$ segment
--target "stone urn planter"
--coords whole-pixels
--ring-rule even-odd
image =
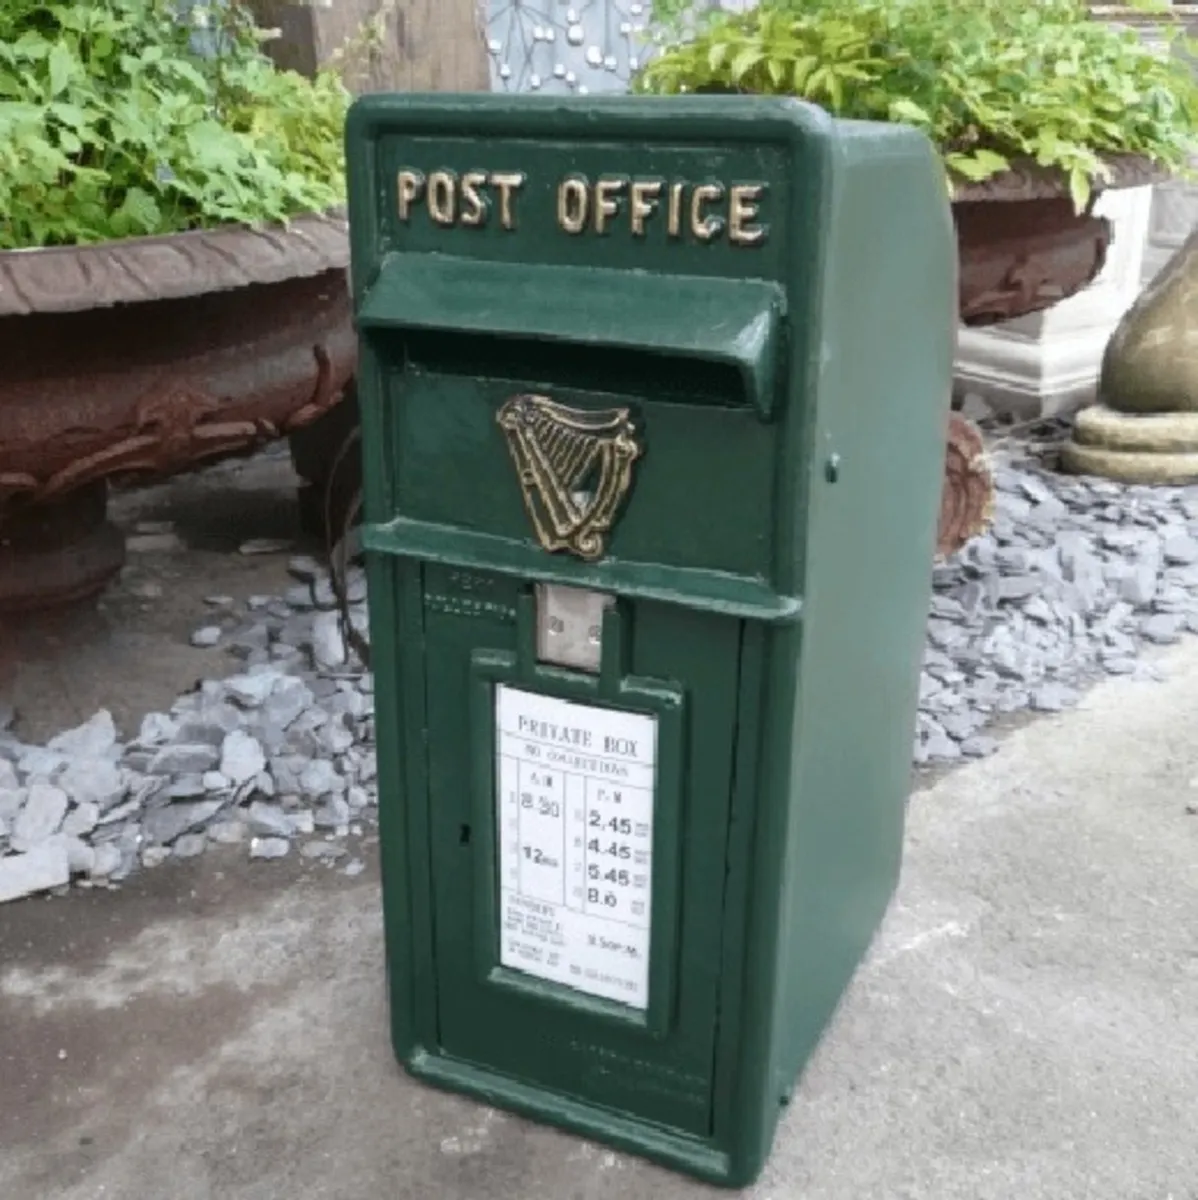
[[[1093,214],[1093,201],[1084,213],[1076,212],[1062,176],[1033,166],[1018,167],[979,184],[965,184],[957,187],[952,207],[958,242],[960,319],[965,326],[982,327],[1040,311],[1071,297],[1092,282],[1104,267],[1111,236],[1110,221]],[[979,430],[958,412],[950,414],[945,477],[937,550],[942,555],[953,553],[986,528],[990,517],[994,489]],[[1102,188],[1142,187],[1165,177],[1144,159],[1129,156],[1107,160],[1111,175]]]
[[[153,481],[252,450],[307,425],[334,407],[352,375],[357,352],[347,283],[348,241],[345,217],[338,213],[301,217],[285,227],[233,227],[93,245],[0,253],[0,325],[7,348],[0,386],[0,615],[79,599],[99,592],[124,563],[123,538],[105,517],[107,486]]]

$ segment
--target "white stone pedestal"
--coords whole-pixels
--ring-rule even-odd
[[[1154,188],[1140,187],[1105,192],[1095,210],[1112,221],[1112,240],[1104,270],[1089,287],[1044,312],[983,329],[961,329],[959,337],[955,377],[958,392],[980,394],[995,411],[1026,418],[1071,411],[1093,400],[1105,346],[1118,321],[1139,294]]]

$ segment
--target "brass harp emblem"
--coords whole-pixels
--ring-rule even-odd
[[[526,508],[542,548],[549,552],[568,551],[590,562],[604,555],[607,535],[631,484],[633,462],[642,454],[628,408],[591,411],[573,409],[536,394],[517,394],[506,401],[496,415],[515,464]]]

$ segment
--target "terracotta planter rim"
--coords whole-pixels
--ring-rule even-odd
[[[266,285],[349,268],[348,220],[343,208],[302,215],[287,223],[253,227],[236,225],[83,245],[0,251],[0,316],[77,312],[114,305],[185,298],[254,285]]]
[[[1062,198],[1069,195],[1068,183],[1062,172],[1054,168],[1045,168],[1034,162],[1013,164],[1011,169],[981,182],[954,181],[953,203],[978,201],[1011,202]],[[1170,178],[1170,172],[1145,156],[1128,154],[1102,156],[1102,160],[1112,173],[1109,180],[1095,179],[1094,186],[1097,192],[1147,186],[1163,182]]]

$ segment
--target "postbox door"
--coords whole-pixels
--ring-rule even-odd
[[[647,846],[634,822],[650,810],[651,925],[640,929],[624,895],[613,900],[613,910],[630,920],[625,938],[618,921],[586,927],[629,953],[648,952],[640,985],[634,968],[587,973],[575,962],[512,971],[499,964],[500,902],[499,826],[503,818],[503,789],[514,777],[488,767],[499,757],[491,712],[502,681],[491,681],[486,710],[479,711],[479,659],[517,652],[516,610],[524,584],[502,576],[426,566],[424,580],[428,777],[434,887],[434,943],[440,1051],[445,1056],[701,1137],[711,1133],[713,1064],[718,1019],[720,945],[740,651],[740,623],[733,619],[640,600],[624,607],[630,678],[668,681],[681,699],[673,732],[663,730],[657,744],[656,783],[628,822],[604,809],[599,815],[614,837],[588,842],[599,857],[586,864],[597,885],[609,877],[630,885]],[[552,840],[517,848],[541,858],[528,909],[550,923],[563,916],[554,900],[571,903],[567,878],[576,832],[562,828],[560,859]],[[554,713],[552,696],[538,710],[535,683],[515,685],[524,711]],[[624,728],[637,738],[647,719],[634,699]],[[569,799],[550,777],[535,799]],[[566,721],[539,732],[564,738],[572,755]],[[568,987],[569,969],[579,975],[580,988]],[[626,1005],[619,1000],[621,986],[632,992]],[[554,867],[563,877],[554,895]]]

